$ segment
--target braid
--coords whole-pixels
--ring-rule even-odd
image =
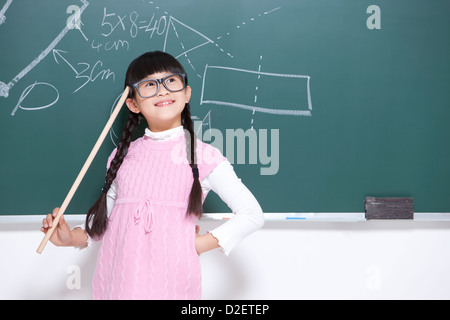
[[[191,117],[190,111],[188,106],[186,106],[182,113],[183,122],[183,126],[186,131],[186,152],[188,161],[191,167],[191,168],[195,168],[197,166],[196,161],[196,153],[195,155],[196,147],[196,137],[193,128],[193,123]],[[191,148],[192,144],[195,147]]]
[[[118,171],[128,151],[129,146],[133,137],[134,132],[138,125],[139,121],[139,115],[129,111],[128,119],[125,125],[121,139],[117,148],[117,151],[115,156],[111,163],[106,175],[104,187],[100,196],[93,206],[89,210],[86,217],[86,231],[90,237],[101,236],[106,230],[108,219],[107,214],[106,195],[107,191],[116,177]]]
[[[189,196],[189,200],[187,212],[189,214],[193,214],[200,218],[203,212],[202,205],[202,190],[199,178],[198,168],[196,154],[196,136],[194,132],[192,119],[191,118],[190,107],[189,103],[187,103],[182,113],[182,120],[183,126],[185,130],[186,146],[186,151],[187,159],[192,169],[194,179],[191,191]]]
[[[116,178],[117,172],[121,165],[124,159],[127,154],[129,146],[132,140],[134,132],[139,122],[139,115],[129,111],[128,119],[123,130],[122,136],[117,148],[117,152],[111,163],[105,179],[106,184],[111,185],[115,178]]]

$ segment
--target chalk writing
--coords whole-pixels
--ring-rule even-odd
[[[113,81],[115,81],[115,74],[109,69],[100,69],[103,65],[102,61],[97,61],[92,68],[90,64],[85,62],[81,62],[77,63],[77,66],[82,66],[78,71],[67,59],[63,57],[62,53],[68,53],[61,50],[53,50],[53,55],[57,64],[61,60],[63,61],[74,71],[76,79],[85,79],[84,83],[73,92],[77,92],[86,85],[93,82],[98,79],[105,80],[112,78]]]
[[[74,87],[73,94],[77,93],[85,87],[98,81],[116,81],[116,72],[103,63],[100,53],[105,52],[130,51],[135,43],[143,41],[143,36],[147,40],[159,41],[163,51],[169,52],[177,58],[185,59],[195,75],[202,80],[200,105],[210,105],[225,106],[252,111],[250,125],[253,130],[255,112],[275,115],[312,116],[312,107],[310,85],[310,76],[306,75],[263,72],[262,67],[263,54],[260,55],[256,70],[221,66],[207,66],[198,59],[194,59],[198,50],[207,46],[217,49],[218,54],[224,54],[226,58],[234,59],[235,55],[230,52],[220,43],[221,39],[235,35],[249,25],[254,24],[273,14],[282,12],[281,7],[270,8],[257,14],[247,16],[238,24],[231,24],[228,31],[215,36],[196,28],[170,13],[151,1],[140,6],[153,6],[153,11],[135,7],[117,7],[110,4],[99,7],[95,23],[87,26],[82,23],[82,17],[89,4],[86,0],[80,0],[81,6],[74,4],[68,6],[66,12],[68,16],[65,26],[52,42],[27,66],[9,82],[0,82],[0,96],[7,98],[12,87],[24,77],[51,52],[55,62],[62,71],[61,75],[71,76],[80,82]],[[59,96],[57,87],[49,83],[37,81],[26,87],[10,115],[15,115],[18,110],[39,110],[48,108],[57,103]],[[304,101],[292,106],[279,106],[270,101],[271,91],[265,88],[266,83],[284,78],[283,82],[292,83],[296,91],[304,94]],[[90,63],[78,55],[71,54],[72,49],[66,50],[57,47],[70,29],[80,33],[87,43],[87,47],[100,55]],[[234,97],[223,97],[219,95],[221,79],[216,74],[223,72],[230,73],[236,83],[242,83],[249,86],[248,91],[253,93],[253,98],[248,100],[238,95]],[[31,91],[47,89],[51,87],[57,97],[43,106],[24,107],[24,102]],[[0,12],[0,24],[5,21],[5,13],[14,0],[8,0]],[[287,101],[297,101],[294,96]],[[212,117],[208,112],[208,123]]]

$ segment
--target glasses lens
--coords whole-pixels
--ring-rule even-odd
[[[153,80],[148,80],[150,81],[147,81],[140,83],[138,89],[141,96],[146,97],[150,97],[156,95],[158,87],[158,86],[157,82]]]
[[[185,87],[185,83],[183,77],[180,75],[174,75],[167,77],[164,82],[165,85],[168,90],[173,91],[180,91],[184,89]]]

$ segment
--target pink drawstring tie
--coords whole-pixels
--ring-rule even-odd
[[[153,221],[154,209],[153,204],[150,200],[146,199],[139,203],[139,206],[136,212],[135,211],[134,220],[135,224],[139,224],[142,215],[144,215],[144,229],[146,233],[148,233],[152,232],[153,228]],[[144,213],[147,212],[147,214]]]

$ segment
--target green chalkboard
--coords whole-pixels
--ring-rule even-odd
[[[177,57],[187,70],[193,93],[191,107],[199,137],[221,149],[233,164],[238,175],[258,199],[265,212],[363,212],[365,196],[385,197],[396,196],[414,197],[415,212],[450,212],[450,34],[450,1],[402,0],[226,0],[173,0],[169,1],[113,0],[9,0],[0,2],[0,215],[44,214],[61,204],[106,122],[113,106],[123,90],[124,74],[130,61],[145,51],[163,50]],[[122,112],[68,208],[67,214],[84,214],[97,197],[104,182],[106,160],[118,139],[126,114]],[[205,203],[205,212],[229,212],[228,207],[212,192]]]

